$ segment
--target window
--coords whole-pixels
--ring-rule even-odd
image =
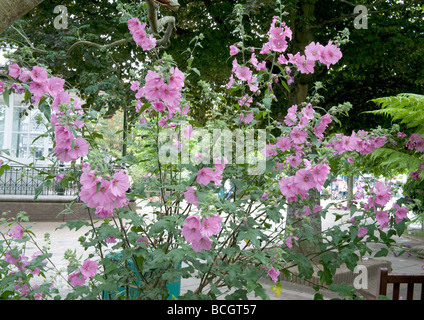
[[[44,120],[44,116],[37,109],[27,110],[26,108],[16,107],[13,110],[12,141],[11,154],[17,158],[31,158],[34,154],[36,159],[39,159],[47,155],[46,151],[46,141],[49,138],[39,137],[37,140],[37,137],[45,132],[45,126],[40,122],[40,118]]]
[[[38,137],[46,131],[45,124],[47,121],[43,114],[36,108],[29,110],[20,103],[23,97],[13,94],[10,97],[10,107],[6,106],[0,96],[0,149],[8,149],[11,157],[22,163],[27,163],[47,157],[52,148],[53,144],[52,140],[48,137]]]
[[[5,114],[6,106],[4,103],[0,102],[0,150],[3,149],[5,132]]]

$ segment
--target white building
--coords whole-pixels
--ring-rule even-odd
[[[28,105],[22,105],[23,95],[19,95],[12,93],[9,98],[9,107],[5,103],[2,95],[0,95],[0,150],[8,150],[9,155],[3,151],[1,154],[11,159],[10,165],[35,163],[39,166],[47,165],[52,162],[47,160],[49,154],[52,150],[53,142],[49,137],[39,137],[47,131],[45,124],[48,120],[36,107],[28,111]],[[3,162],[8,162],[3,159]]]

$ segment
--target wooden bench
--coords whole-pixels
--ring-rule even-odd
[[[381,268],[380,272],[379,295],[387,295],[388,284],[393,284],[393,291],[392,300],[399,300],[400,284],[407,284],[407,295],[406,300],[414,300],[414,284],[421,284],[421,295],[420,300],[424,301],[424,274],[395,274],[389,273],[387,268]]]

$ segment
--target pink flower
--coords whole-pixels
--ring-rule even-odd
[[[281,53],[285,51],[286,50],[288,46],[288,42],[283,38],[271,38],[269,42],[269,49],[272,51]]]
[[[306,130],[301,129],[297,127],[295,127],[290,134],[291,141],[295,144],[303,144],[307,136],[307,134]]]
[[[75,138],[71,130],[66,126],[56,125],[55,128],[55,134],[56,146],[62,148],[67,148],[72,146],[72,142]]]
[[[31,75],[30,75],[33,81],[41,83],[45,83],[47,80],[47,70],[43,68],[38,66],[34,66],[31,72]]]
[[[134,34],[136,31],[141,30],[142,27],[140,22],[138,18],[134,17],[128,20],[128,28],[131,34]]]
[[[254,119],[254,115],[253,110],[252,112],[246,113],[242,113],[240,114],[239,123],[243,122],[244,123],[248,124]]]
[[[27,82],[31,76],[31,72],[25,68],[23,68],[19,77],[19,80],[23,82]]]
[[[338,61],[342,56],[342,54],[340,50],[337,46],[332,44],[331,39],[326,46],[321,48],[319,48],[319,61],[327,66],[327,69],[329,69],[329,66],[338,62]]]
[[[389,215],[387,211],[377,211],[376,214],[376,219],[380,224],[380,225],[379,229],[381,230],[387,227],[389,223],[390,219],[389,220]]]
[[[283,152],[290,149],[291,147],[291,142],[289,138],[287,137],[281,136],[283,137],[280,137],[276,144],[277,147],[281,149]]]
[[[21,239],[23,236],[24,231],[22,227],[18,224],[14,226],[9,234],[12,237],[16,239]]]
[[[391,195],[390,193],[380,192],[379,194],[378,192],[374,200],[375,205],[381,206],[382,207],[390,201]]]
[[[82,157],[86,156],[88,153],[89,146],[86,140],[82,138],[76,138],[75,141],[74,148],[72,154],[72,160],[75,160]]]
[[[194,131],[192,127],[192,125],[189,125],[182,128],[182,135],[184,138],[189,140],[191,137]]]
[[[151,70],[148,70],[145,80],[146,82],[144,88],[144,94],[145,98],[151,102],[155,102],[159,100],[161,98],[160,93],[161,93],[161,89],[165,84],[159,73],[156,72]]]
[[[268,144],[262,150],[262,154],[266,157],[271,157],[278,154],[276,149],[276,145]]]
[[[257,71],[264,70],[266,70],[266,61],[262,61],[261,64],[260,62],[256,68]],[[277,81],[278,81],[278,78],[274,79]]]
[[[215,180],[216,176],[214,171],[210,168],[203,168],[199,170],[197,174],[197,183],[205,185],[205,186],[209,184],[210,182]]]
[[[335,45],[333,45],[331,40],[330,39],[328,43],[325,47],[325,48],[327,55],[327,63],[334,64],[336,64],[342,57],[342,53],[340,49]]]
[[[8,262],[10,264],[15,264],[18,260],[18,258],[16,258],[9,252],[11,251],[7,251],[4,258],[4,261]]]
[[[187,192],[186,190],[184,193],[184,197],[187,202],[196,206],[200,205],[199,204],[199,201],[195,191],[193,187],[186,187]]]
[[[136,44],[142,47],[143,51],[147,51],[153,49],[156,45],[156,39],[151,35],[147,36],[146,32],[145,34],[145,29],[146,25],[143,21],[141,24],[137,18],[133,18],[128,21],[128,27],[131,34]]]
[[[202,222],[201,233],[203,237],[210,237],[210,236],[218,234],[221,230],[221,226],[222,218],[217,214],[214,215],[209,217],[207,217],[203,218]]]
[[[242,106],[247,105],[245,106],[250,106],[250,105],[253,101],[252,97],[248,97],[250,96],[247,94],[245,94],[238,102],[239,105]]]
[[[31,81],[29,85],[29,89],[28,90],[36,97],[40,97],[44,95],[47,91],[47,83],[45,82],[41,82]]]
[[[253,54],[252,52],[251,59],[249,60],[251,64],[255,67],[259,66],[258,65],[258,61],[254,52]]]
[[[227,90],[231,88],[234,83],[234,78],[232,73],[229,79],[229,82],[226,84]]]
[[[287,56],[289,57],[289,61],[288,62],[293,64],[297,64],[297,62],[300,57],[300,53],[298,52],[294,55],[290,53]]]
[[[299,169],[295,174],[294,182],[295,182],[297,187],[300,189],[307,191],[312,188],[315,187],[316,183],[310,171],[306,169]]]
[[[71,146],[65,147],[60,147],[56,145],[56,146],[54,149],[55,155],[57,158],[63,162],[69,162],[74,160],[74,156],[72,151]]]
[[[368,232],[368,229],[366,227],[362,227],[358,229],[357,237],[358,236],[360,238],[364,237]]]
[[[314,128],[314,132],[317,136],[317,137],[322,139],[324,138],[323,133],[325,130],[328,124],[332,122],[331,115],[329,114],[325,114],[325,115],[321,117],[321,119],[320,123],[316,126]]]
[[[113,236],[105,238],[105,243],[110,244],[116,243],[117,241],[116,242],[116,237]]]
[[[296,61],[297,70],[298,69],[300,73],[307,74],[314,73],[315,60],[310,60],[306,59],[303,55]]]
[[[293,235],[291,234],[286,238],[285,242],[286,246],[291,249],[293,246]],[[298,237],[294,237],[295,240],[297,241],[299,238]]]
[[[59,105],[63,103],[68,104],[71,100],[70,94],[66,91],[60,91],[54,96],[54,100],[52,106],[52,110],[56,111],[60,111],[59,109]],[[47,91],[47,83],[46,85],[46,93]]]
[[[10,76],[16,79],[20,76],[21,72],[21,70],[19,66],[15,63],[9,66],[9,76]]]
[[[78,270],[73,273],[69,275],[68,279],[73,287],[79,286],[83,286],[84,285],[87,278]]]
[[[249,81],[252,77],[252,71],[246,66],[247,67],[243,67],[237,66],[235,73],[235,74],[237,77],[239,79],[243,81]]]
[[[87,259],[87,261],[86,259],[80,269],[82,275],[88,278],[89,277],[93,277],[95,276],[97,271],[98,263]]]
[[[324,48],[319,42],[315,43],[316,42],[312,42],[307,46],[305,48],[305,54],[307,59],[313,61],[319,60],[319,52]]]
[[[201,238],[199,241],[193,242],[191,246],[194,250],[194,251],[199,252],[203,250],[210,250],[213,242],[207,237],[201,237]]]
[[[185,78],[184,73],[176,67],[171,67],[170,70],[169,85],[173,87],[177,88],[177,90],[181,90],[184,86],[184,82]]]
[[[113,209],[105,209],[104,207],[100,206],[99,205],[96,209],[95,214],[100,218],[105,219],[112,218],[113,216]]]
[[[279,281],[278,280],[278,277],[280,273],[281,272],[277,269],[276,271],[274,267],[271,267],[267,274],[267,276],[268,276],[275,282]]]
[[[218,173],[218,172],[222,173],[228,163],[228,159],[225,157],[221,157],[214,159],[215,168],[215,172]]]
[[[112,180],[111,181],[110,186],[110,190],[111,194],[117,197],[123,196],[129,188],[130,187],[129,182],[129,176],[122,170],[120,171],[115,173]]]
[[[297,199],[297,195],[299,191],[295,182],[294,181],[294,176],[290,176],[292,177],[282,177],[280,181],[279,182],[279,187],[281,192],[286,198],[290,199],[295,198]]]
[[[5,88],[5,86],[4,82],[0,81],[0,94],[4,92]]]
[[[303,208],[303,212],[301,216],[304,217],[302,216],[307,216],[311,215],[312,211],[311,213],[311,210],[309,206],[304,206]]]
[[[108,209],[109,209],[113,208],[112,197],[113,197],[110,191],[110,181],[104,179],[100,182],[100,186],[98,191],[93,194],[92,195],[91,200],[98,204],[96,206],[102,206]]]
[[[202,235],[200,231],[201,227],[201,225],[199,217],[195,216],[190,216],[186,218],[181,230],[181,234],[185,239],[187,242],[192,243],[199,242],[202,237]]]
[[[20,85],[16,83],[13,83],[12,86],[12,88],[16,93],[21,94],[25,92],[25,88]]]
[[[139,81],[133,81],[131,84],[131,85],[130,89],[135,92],[136,91],[138,91],[140,87],[138,86],[140,85]]]
[[[280,54],[277,61],[279,64],[287,64],[288,60],[285,58],[284,54]]]
[[[270,49],[270,45],[268,41],[267,43],[264,43],[261,49],[260,54],[268,54]]]
[[[404,208],[405,207],[401,207],[396,203],[393,204],[393,209],[397,209],[395,213],[395,220],[397,224],[401,222],[403,219],[407,218],[408,209]]]
[[[86,169],[81,175],[80,178],[80,182],[83,186],[85,188],[95,187],[97,183],[101,181],[101,179],[96,177],[95,171],[93,170],[89,170],[89,164],[88,163],[84,163],[85,167],[86,166],[88,165],[87,171]]]
[[[327,178],[330,171],[330,167],[326,164],[317,164],[310,170],[313,179],[316,183],[317,190],[318,188],[324,184]]]
[[[292,168],[296,168],[297,167],[301,164],[302,160],[303,159],[299,156],[295,155],[291,155],[288,159],[289,163]]]
[[[51,78],[47,80],[47,91],[52,97],[56,97],[57,94],[64,90],[64,86],[65,80],[57,77],[51,77]]]
[[[230,48],[230,55],[233,56],[238,54],[238,50],[237,46],[233,45],[231,45]]]

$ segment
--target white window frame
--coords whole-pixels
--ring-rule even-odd
[[[14,110],[17,108],[21,109],[27,107],[20,102],[23,101],[24,94],[20,95],[13,93],[11,93],[9,97],[9,107],[4,102],[2,95],[0,95],[0,103],[5,105],[5,117],[4,138],[3,145],[2,149],[6,149],[10,151],[10,155],[5,155],[5,156],[20,163],[27,165],[33,162],[40,166],[46,166],[52,162],[47,158],[48,154],[48,150],[54,146],[51,142],[49,145],[49,139],[47,138],[44,139],[44,151],[43,156],[46,157],[46,160],[42,160],[36,159],[32,156],[27,158],[16,157],[12,152],[13,121]],[[35,134],[39,133],[32,133],[29,129],[28,135]],[[16,164],[12,162],[9,164],[13,165]]]

